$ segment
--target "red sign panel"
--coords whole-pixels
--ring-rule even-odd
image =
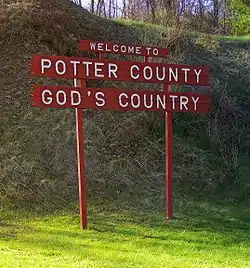
[[[32,97],[33,105],[37,107],[58,108],[81,108],[104,109],[110,109],[120,111],[126,110],[141,111],[161,111],[165,110],[170,111],[183,112],[206,113],[210,105],[210,100],[209,95],[201,94],[174,92],[168,93],[160,91],[129,90],[125,90],[108,88],[81,88],[61,86],[45,86],[35,85]]]
[[[76,58],[72,57],[50,56],[34,55],[31,60],[31,66],[32,74],[38,76],[42,76],[62,78],[79,78],[83,79],[106,80],[141,82],[169,84],[194,85],[209,85],[208,67],[204,66],[170,64],[127,61],[111,60],[101,60],[89,58]]]
[[[168,54],[168,49],[151,46],[146,46],[122,44],[118,44],[110,42],[102,42],[86,40],[81,40],[79,45],[79,49],[85,51],[91,51],[103,53],[113,53],[117,54],[134,55],[138,56],[157,57],[166,57]]]

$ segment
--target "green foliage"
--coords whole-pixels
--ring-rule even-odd
[[[230,0],[229,5],[229,9],[232,14],[232,17],[230,22],[231,26],[231,30],[233,34],[239,35],[243,35],[250,34],[250,1],[248,0]]]
[[[209,52],[216,54],[220,48],[220,43],[216,40],[215,39],[212,35],[208,34],[200,34],[196,39],[195,43],[196,43],[197,46],[199,46]]]
[[[89,228],[83,231],[79,230],[79,218],[77,208],[72,208],[71,212],[67,211],[58,212],[51,215],[39,213],[39,217],[25,209],[17,213],[5,213],[1,219],[0,242],[0,251],[1,257],[0,266],[6,268],[18,267],[22,268],[45,267],[78,267],[101,268],[105,267],[130,268],[139,268],[150,267],[154,268],[171,267],[181,267],[185,268],[200,267],[232,268],[249,267],[250,259],[249,214],[249,207],[233,205],[210,204],[199,200],[187,200],[183,195],[175,205],[175,218],[166,224],[164,212],[159,212],[125,207],[120,203],[105,203],[101,200],[95,200],[95,204],[89,204],[88,208],[89,220]]]

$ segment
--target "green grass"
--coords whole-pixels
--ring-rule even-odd
[[[215,38],[222,41],[233,41],[237,43],[246,42],[250,42],[250,35],[238,36],[222,36],[214,35],[214,39]]]
[[[194,37],[198,37],[202,35],[208,35],[212,37],[214,39],[221,41],[235,41],[237,43],[245,42],[249,42],[250,40],[250,35],[244,35],[240,36],[234,35],[218,35],[210,34],[206,34],[196,31],[189,31],[190,35]]]
[[[164,32],[169,29],[171,29],[171,27],[164,26],[151,23],[148,23],[144,21],[128,19],[116,19],[116,23],[117,22],[122,25],[135,27],[136,29],[141,28],[141,29],[154,30]],[[218,35],[206,34],[212,37],[211,38],[222,42],[226,42],[243,43],[250,42],[250,35],[237,36],[235,35],[226,35],[228,36],[222,35]],[[193,31],[188,31],[187,29],[186,33],[190,34],[192,37],[196,37],[196,38],[202,35],[202,33],[201,32]]]
[[[18,213],[5,213],[1,223],[0,252],[1,256],[0,267],[160,267],[245,267],[250,267],[250,247],[249,224],[249,210],[243,207],[236,207],[229,209],[228,207],[187,201],[175,206],[175,218],[169,223],[164,223],[164,213],[150,211],[146,212],[132,211],[113,209],[112,205],[104,207],[97,204],[89,206],[89,228],[83,231],[79,230],[79,219],[75,208],[70,212],[58,212],[51,215],[38,216],[22,211]],[[242,217],[244,213],[246,217]]]
[[[152,30],[165,31],[167,28],[165,26],[161,25],[159,25],[143,21],[138,20],[126,19],[116,19],[115,21],[122,25],[135,27],[136,28],[140,28],[148,30]]]

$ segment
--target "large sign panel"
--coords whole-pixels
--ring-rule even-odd
[[[168,93],[160,91],[130,90],[107,88],[83,88],[60,86],[46,86],[34,85],[34,89],[32,97],[33,105],[37,107],[58,108],[107,109],[121,111],[129,110],[138,111],[171,111],[180,112],[203,113],[208,111],[210,103],[209,95],[201,94],[174,92]]]
[[[88,58],[78,58],[70,57],[50,56],[34,55],[31,60],[31,74],[38,76],[56,77],[63,78],[72,78],[98,80],[111,80],[136,82],[159,83],[172,84],[205,86],[209,85],[208,67],[191,65],[154,63],[129,61],[111,60],[103,60]]]

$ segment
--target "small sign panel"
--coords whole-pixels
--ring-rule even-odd
[[[79,49],[85,51],[90,51],[102,53],[110,53],[119,54],[132,55],[139,56],[154,57],[158,57],[165,58],[168,54],[168,49],[164,48],[161,48],[153,46],[146,46],[126,44],[118,44],[110,42],[102,42],[86,40],[81,40],[79,45]]]
[[[37,107],[58,108],[72,108],[105,109],[121,111],[129,110],[136,111],[171,111],[180,112],[203,113],[208,111],[210,104],[210,99],[208,95],[202,94],[175,92],[168,93],[159,91],[130,90],[107,88],[81,88],[61,86],[45,86],[35,85],[32,97],[33,105]]]
[[[78,58],[58,56],[50,56],[34,55],[31,60],[31,66],[32,74],[38,76],[42,76],[62,78],[71,78],[99,80],[111,80],[122,81],[141,82],[154,83],[171,84],[205,86],[209,85],[208,67],[204,66],[186,65],[141,62],[113,60],[103,60],[88,58]]]

